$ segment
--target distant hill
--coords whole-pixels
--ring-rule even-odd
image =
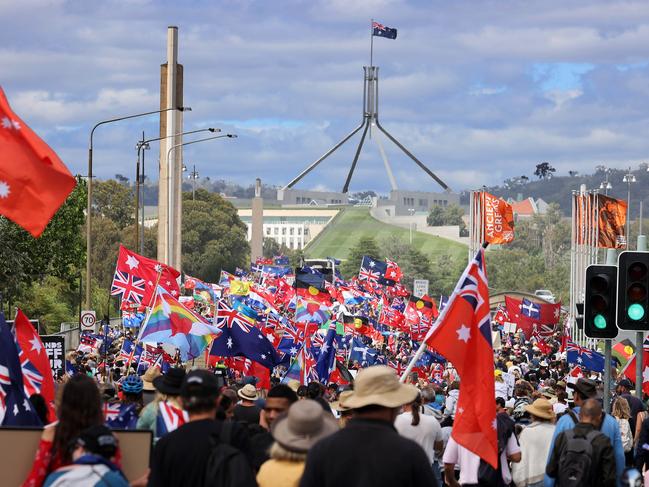
[[[540,198],[549,203],[558,203],[566,215],[570,215],[572,191],[579,191],[580,185],[585,184],[587,189],[599,189],[601,183],[606,180],[606,174],[603,170],[599,170],[593,174],[570,176],[555,176],[549,179],[531,179],[525,184],[516,185],[509,187],[503,185],[486,188],[490,192],[500,197],[517,199],[518,196]],[[643,164],[640,168],[632,170],[637,182],[631,184],[631,215],[633,219],[638,215],[640,199],[644,202],[644,216],[649,215],[649,172],[647,172],[647,166]],[[622,181],[627,170],[611,169],[607,176],[612,188],[607,193],[611,196],[626,200],[628,185]]]

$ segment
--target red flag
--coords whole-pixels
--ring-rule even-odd
[[[123,272],[144,280],[145,282],[145,290],[141,302],[147,306],[151,303],[155,290],[156,283],[176,298],[179,296],[179,288],[177,280],[180,274],[176,269],[149,258],[139,255],[120,245],[119,254],[117,262],[116,271]]]
[[[29,361],[32,366],[37,370],[42,379],[39,392],[43,397],[47,403],[50,414],[50,419],[54,420],[56,416],[54,405],[55,389],[53,375],[48,355],[42,342],[37,332],[23,312],[19,308],[14,322],[16,339],[24,357],[21,356],[21,365],[25,368],[25,360]],[[23,374],[24,382],[29,379],[29,374]],[[64,356],[59,359],[64,362]]]
[[[535,328],[540,329],[541,325],[554,325],[558,323],[560,318],[561,303],[542,303],[534,302],[533,304],[540,307],[539,316],[534,318],[523,313],[522,310],[522,301],[509,296],[505,296],[505,301],[507,312],[512,322],[517,324],[519,329],[523,332],[528,339],[532,336]]]
[[[436,326],[432,328],[425,340],[426,345],[436,350],[452,363],[460,377],[460,391],[452,434],[456,442],[474,453],[497,469],[498,457],[496,411],[494,401],[494,368],[490,318],[488,284],[484,259],[484,249],[480,249],[459,279],[454,292],[439,318]]]
[[[649,364],[649,350],[643,346],[643,361],[644,367],[642,375],[643,384],[642,385],[642,389],[645,394],[649,394],[649,366],[645,364]],[[636,378],[636,358],[637,354],[634,354],[625,366],[622,372],[624,376],[625,376],[635,384]]]
[[[10,107],[2,89],[0,90],[0,213],[25,229],[35,237],[39,237],[51,219],[76,185],[76,181],[67,168],[54,151],[15,114]]]

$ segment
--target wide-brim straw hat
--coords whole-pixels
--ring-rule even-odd
[[[238,397],[245,400],[253,401],[257,399],[258,397],[257,391],[254,385],[250,384],[247,384],[237,391]]]
[[[149,367],[143,375],[142,377],[143,385],[143,391],[156,391],[153,381],[158,377],[162,375],[160,369],[157,367]]]
[[[524,410],[535,416],[544,419],[551,420],[555,419],[555,414],[553,410],[553,406],[547,399],[539,398],[534,401],[531,405],[524,406]]]
[[[341,401],[341,405],[351,409],[355,409],[371,405],[376,405],[391,408],[396,408],[414,401],[419,393],[418,389],[412,385],[400,383],[395,371],[387,366],[380,365],[366,368],[361,370],[356,377],[353,394]]]
[[[304,399],[291,405],[286,415],[277,419],[271,427],[271,433],[276,442],[289,451],[302,453],[306,452],[319,440],[339,430],[338,423],[331,414],[325,412],[321,405],[314,400]]]

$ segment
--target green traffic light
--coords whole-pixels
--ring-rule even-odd
[[[645,313],[644,307],[641,304],[635,303],[631,305],[630,305],[628,309],[627,310],[627,314],[629,318],[636,321],[640,320],[644,317]]]
[[[607,325],[607,323],[606,319],[603,315],[599,314],[597,314],[594,318],[593,322],[596,328],[601,329],[605,329]]]

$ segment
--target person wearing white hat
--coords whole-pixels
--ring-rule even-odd
[[[330,414],[326,414],[320,404],[313,400],[306,399],[295,403],[289,408],[288,413],[279,418],[273,423],[271,430],[274,440],[270,450],[270,459],[262,465],[257,476],[258,487],[293,487],[298,484],[303,471],[307,452],[317,441],[337,431],[339,427],[336,420]]]
[[[240,400],[238,404],[234,407],[233,416],[235,420],[249,424],[258,424],[259,422],[261,410],[254,402],[258,397],[257,391],[254,385],[250,384],[246,384],[237,391],[237,395]]]
[[[385,366],[373,366],[361,370],[356,377],[354,392],[342,401],[341,405],[354,410],[354,415],[343,429],[319,441],[309,450],[303,475],[300,483],[300,487],[337,487],[345,485],[357,487],[434,486],[438,484],[426,453],[417,443],[399,435],[394,426],[394,421],[403,405],[413,403],[419,392],[413,385],[400,383],[394,370]]]

